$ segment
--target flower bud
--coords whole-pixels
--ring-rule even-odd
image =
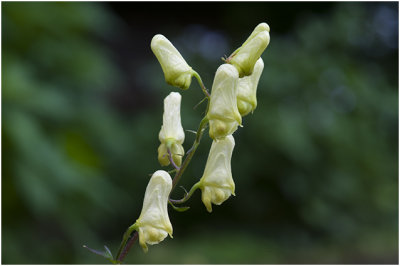
[[[176,48],[172,44],[167,38],[160,34],[156,34],[153,38],[151,42],[151,48],[153,52],[157,58],[163,70],[166,82],[171,85],[185,90],[189,88],[191,83],[193,72],[192,68],[188,65],[182,56]]]
[[[174,163],[179,166],[181,165],[182,157],[184,154],[184,150],[182,145],[184,141],[185,136],[183,128],[181,122],[180,110],[181,100],[181,95],[176,92],[171,92],[164,100],[163,124],[159,133],[159,139],[161,143],[158,149],[158,159],[161,165],[165,166],[170,164],[168,156],[168,152],[167,148],[170,148]]]
[[[237,103],[238,109],[241,115],[244,116],[253,111],[254,111],[257,105],[257,101],[256,94],[258,83],[264,67],[264,64],[262,58],[259,58],[256,63],[252,74],[239,79],[237,87]]]
[[[237,107],[237,99],[236,101],[237,90],[238,72],[232,65],[224,64],[217,69],[214,80],[211,93],[209,109],[207,115],[210,126],[209,134],[212,139],[220,139],[232,134],[237,129],[238,125],[241,125],[242,120]]]
[[[235,186],[231,172],[231,159],[232,153],[235,143],[233,136],[231,134],[225,138],[218,141],[214,140],[211,147],[203,175],[199,182],[200,183],[199,187],[202,191],[202,200],[208,211],[208,212],[212,212],[212,207],[211,203],[218,205],[222,204],[226,200],[233,194],[234,195]]]
[[[229,63],[235,66],[239,73],[239,77],[248,76],[253,72],[254,65],[268,45],[270,40],[269,30],[269,26],[265,23],[260,23],[255,29],[249,37],[243,44],[240,48],[237,49],[230,57]]]
[[[149,251],[148,250],[147,244],[154,245],[152,244],[157,244],[165,239],[168,234],[172,237],[173,228],[170,222],[167,209],[169,196],[172,188],[172,180],[169,174],[166,171],[160,170],[153,174],[147,186],[146,190],[141,214],[135,223],[138,228],[137,230],[139,234],[139,242],[145,252]]]

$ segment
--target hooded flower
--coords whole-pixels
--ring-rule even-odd
[[[238,109],[241,115],[244,116],[253,111],[254,111],[257,105],[257,101],[256,94],[258,83],[264,67],[264,64],[262,58],[259,58],[256,63],[252,74],[239,79],[237,87],[237,103]]]
[[[220,139],[232,134],[237,129],[238,125],[241,125],[242,120],[237,107],[237,101],[236,97],[237,93],[238,72],[234,66],[227,64],[222,64],[217,70],[214,80],[211,93],[209,109],[207,115],[210,126],[209,134],[212,139]]]
[[[209,213],[212,211],[212,203],[217,205],[221,204],[230,197],[231,194],[236,195],[234,194],[235,186],[231,172],[231,159],[232,153],[235,143],[233,136],[231,134],[225,138],[217,141],[214,140],[211,147],[203,175],[199,182],[199,187],[202,191],[202,200]]]
[[[151,48],[153,52],[157,58],[163,70],[166,82],[171,85],[183,89],[188,89],[190,86],[193,73],[192,69],[186,62],[182,56],[176,48],[172,44],[167,38],[160,34],[156,34],[153,38],[151,42]]]
[[[136,222],[137,230],[139,234],[139,242],[145,252],[149,251],[148,250],[147,244],[154,245],[152,244],[157,244],[165,239],[168,233],[172,239],[172,235],[173,229],[169,219],[167,207],[168,207],[168,200],[170,192],[172,188],[172,181],[170,176],[166,171],[160,170],[153,174],[147,186],[144,198],[142,212]]]
[[[179,166],[181,165],[182,157],[184,154],[184,150],[182,145],[184,141],[185,136],[183,128],[181,122],[180,110],[181,100],[181,95],[176,92],[171,92],[164,100],[163,124],[159,133],[159,139],[161,143],[158,149],[158,157],[160,164],[164,166],[169,165],[170,162],[168,156],[167,148],[169,147],[171,151],[173,160],[175,164]]]
[[[239,77],[247,76],[252,74],[255,63],[259,59],[261,55],[268,45],[270,40],[269,30],[269,26],[265,23],[260,23],[254,30],[247,40],[243,44],[243,45],[234,52],[230,57],[229,63],[235,66],[239,73]]]

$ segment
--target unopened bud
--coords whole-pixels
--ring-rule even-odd
[[[247,76],[252,74],[255,63],[259,59],[261,55],[268,45],[270,40],[269,30],[269,26],[265,23],[260,23],[254,30],[247,40],[243,44],[240,48],[239,48],[230,56],[229,63],[235,66],[239,73],[239,77]]]
[[[188,65],[182,56],[176,48],[172,44],[167,38],[160,34],[156,34],[153,38],[151,42],[151,48],[153,52],[157,58],[163,70],[166,82],[171,85],[185,90],[189,88],[191,83],[193,72],[192,68]]]

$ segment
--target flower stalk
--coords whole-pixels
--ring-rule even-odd
[[[191,160],[197,148],[200,143],[201,138],[206,127],[207,127],[208,121],[207,117],[204,117],[201,121],[199,127],[197,131],[195,140],[185,159],[182,164],[181,167],[173,179],[172,184],[172,188],[171,192],[173,191]]]
[[[258,83],[263,67],[261,55],[269,43],[269,26],[265,23],[260,23],[253,31],[246,41],[225,60],[226,64],[221,65],[217,70],[213,81],[211,94],[207,90],[199,74],[188,65],[184,58],[169,40],[161,34],[155,35],[151,42],[151,49],[159,62],[167,83],[183,90],[189,89],[193,75],[195,77],[205,97],[199,104],[207,99],[207,107],[196,132],[192,131],[196,136],[190,149],[185,153],[183,146],[185,135],[180,116],[181,97],[180,93],[172,92],[164,99],[163,123],[159,135],[158,160],[162,167],[170,165],[174,168],[169,171],[159,170],[153,173],[145,191],[142,210],[138,219],[125,231],[115,258],[105,245],[105,252],[98,251],[85,246],[90,251],[107,259],[114,264],[119,264],[123,262],[133,244],[138,240],[144,252],[148,251],[148,245],[158,244],[169,235],[172,239],[173,228],[168,216],[168,204],[176,211],[186,211],[190,207],[177,207],[173,204],[181,204],[189,200],[196,190],[200,189],[202,193],[202,200],[208,212],[212,212],[212,204],[219,205],[235,194],[235,186],[231,171],[231,158],[235,142],[232,135],[242,123],[242,117],[253,111],[257,105],[256,92]],[[203,175],[181,199],[175,200],[170,198],[172,193],[181,179],[196,151],[207,126],[209,126],[209,135],[213,140]],[[171,178],[172,173],[176,174]]]
[[[190,198],[197,189],[200,188],[200,182],[197,182],[197,183],[193,185],[189,192],[187,193],[186,194],[182,199],[178,200],[169,199],[170,202],[174,204],[181,204],[185,202],[189,199],[190,199]]]
[[[122,262],[126,254],[123,257],[122,255],[127,242],[133,231],[135,231],[137,228],[136,224],[134,224],[129,227],[128,228],[124,234],[118,251],[116,257],[118,262]],[[136,234],[137,236],[137,231]]]

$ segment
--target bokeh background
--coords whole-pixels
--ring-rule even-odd
[[[209,214],[201,203],[199,190],[187,203],[192,208],[183,214],[170,210],[170,218],[174,228],[174,237],[152,247],[146,255],[136,243],[126,259],[127,263],[219,264],[366,263],[398,263],[398,2],[372,3],[289,3],[211,3],[166,3],[2,2],[2,264],[35,264],[108,263],[103,259],[82,248],[83,244],[100,250],[104,244],[116,253],[123,231],[139,217],[145,189],[151,173],[161,168],[157,162],[158,134],[162,121],[163,98],[176,89],[166,84],[160,67],[150,48],[151,37],[160,32],[171,40],[192,67],[198,71],[209,89],[222,56],[228,55],[244,41],[258,23],[267,22],[271,28],[271,43],[263,55],[265,67],[258,89],[258,106],[254,114],[244,117],[243,126],[234,135],[237,142],[231,163],[237,194]],[[194,79],[191,88],[182,92],[182,122],[185,129],[196,129],[206,105],[192,109],[203,97],[198,85]],[[207,133],[181,183],[187,189],[201,177],[211,142]],[[184,146],[188,150],[195,137],[188,131]],[[180,199],[184,190],[177,189],[173,195]]]

